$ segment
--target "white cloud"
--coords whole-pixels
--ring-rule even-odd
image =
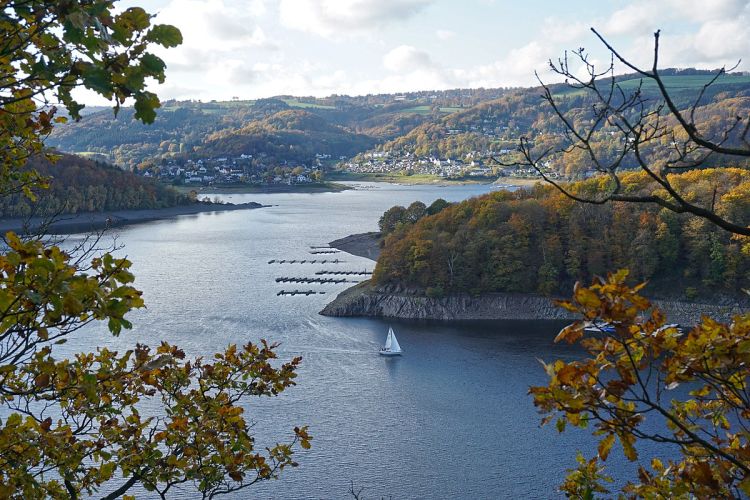
[[[733,0],[668,0],[659,12],[666,19],[670,20],[683,29],[676,29],[674,24],[667,24],[661,32],[659,51],[659,67],[695,67],[707,69],[714,69],[724,65],[731,67],[739,60],[750,55],[750,2]],[[623,53],[628,59],[647,68],[652,64],[654,40],[652,29],[632,39],[627,51]]]
[[[440,29],[435,32],[437,38],[444,41],[447,40],[454,38],[456,35],[455,31],[450,30]]]
[[[415,15],[435,0],[280,0],[280,18],[283,25],[290,28],[327,37],[332,37],[360,32],[374,31],[390,23],[400,21]]]
[[[535,86],[534,70],[547,84],[558,80],[548,69],[547,60],[562,57],[566,49],[589,48],[590,60],[610,64],[607,50],[588,29],[593,26],[629,60],[648,69],[653,53],[653,30],[662,28],[660,67],[689,66],[708,68],[734,64],[740,57],[750,57],[750,0],[634,0],[595,16],[580,10],[573,15],[562,7],[550,7],[547,18],[527,23],[528,32],[499,43],[504,38],[475,33],[478,40],[464,39],[452,31],[451,18],[445,18],[447,2],[431,0],[247,0],[157,0],[165,4],[155,21],[178,25],[186,38],[183,47],[156,52],[167,61],[167,85],[154,89],[164,98],[226,98],[236,95],[248,98],[285,94],[324,95],[345,93],[356,94],[465,87]],[[476,0],[474,8],[461,10],[467,21],[480,18],[494,8]],[[463,42],[482,42],[482,50],[475,49],[460,51]],[[409,20],[408,32],[386,28]],[[356,43],[337,43],[356,35]]]
[[[155,22],[173,24],[181,29],[184,40],[182,46],[167,53],[174,54],[185,48],[195,48],[206,50],[229,51],[248,47],[263,48],[271,48],[275,46],[267,37],[255,18],[264,12],[264,4],[260,2],[238,5],[221,0],[171,0],[171,2],[158,12]]]
[[[550,53],[545,47],[536,40],[521,47],[509,51],[507,55],[493,62],[472,68],[453,70],[453,78],[458,82],[458,86],[467,87],[526,86],[535,84],[534,75],[535,70],[541,71],[547,67],[547,63]]]
[[[393,72],[402,72],[418,70],[433,69],[436,67],[429,54],[412,46],[406,45],[401,45],[388,52],[383,58],[383,66],[387,69]]]
[[[657,13],[658,9],[652,4],[648,4],[640,2],[631,4],[622,9],[615,11],[609,18],[599,31],[605,33],[609,36],[614,36],[628,34],[638,34],[646,32],[653,32],[661,17]]]
[[[694,38],[694,50],[706,59],[716,60],[737,59],[750,56],[750,32],[748,28],[750,24],[750,15],[746,13],[735,18],[711,20],[703,24]]]
[[[666,5],[668,11],[671,15],[692,21],[701,23],[721,19],[729,19],[738,15],[747,10],[748,4],[747,0],[667,0]]]
[[[278,49],[278,45],[268,37],[259,22],[266,12],[265,2],[261,0],[246,1],[224,0],[171,0],[157,12],[155,22],[176,25],[183,33],[183,45],[169,49],[154,48],[154,52],[165,60],[167,67],[167,84],[154,89],[165,98],[214,98],[216,90],[225,87],[230,76],[252,64],[251,60]],[[248,78],[252,73],[248,70],[238,82],[245,86],[258,79]]]

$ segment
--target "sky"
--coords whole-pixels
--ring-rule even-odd
[[[117,3],[119,9],[137,5],[156,15],[154,22],[172,24],[182,30],[184,42],[179,48],[154,51],[167,62],[167,83],[151,87],[163,99],[253,99],[277,95],[326,96],[333,94],[356,95],[456,88],[534,86],[536,70],[543,81],[555,81],[546,63],[580,47],[588,49],[592,61],[602,68],[610,62],[606,51],[589,29],[595,27],[628,59],[650,68],[653,54],[653,31],[661,29],[660,67],[717,68],[750,56],[750,0],[634,0],[630,1],[538,0],[513,1],[507,0],[128,0]],[[750,64],[742,62],[738,70],[750,70]]]

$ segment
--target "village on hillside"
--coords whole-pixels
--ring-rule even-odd
[[[500,166],[494,159],[500,156],[509,154],[512,150],[502,149],[498,151],[489,150],[478,152],[468,153],[463,159],[443,158],[432,156],[419,156],[410,152],[396,153],[389,151],[378,151],[365,153],[345,162],[340,163],[340,168],[353,173],[378,174],[432,175],[447,179],[478,178],[517,177],[521,178],[538,177],[539,173],[533,168],[513,168]],[[550,172],[550,177],[559,178],[558,172]]]
[[[314,168],[303,165],[285,165],[269,166],[257,161],[253,161],[253,155],[243,154],[235,158],[226,157],[195,159],[165,159],[158,165],[153,165],[137,170],[137,174],[149,178],[155,178],[165,183],[176,185],[211,186],[232,186],[251,185],[255,186],[311,184],[323,181],[322,161],[330,159],[329,155],[317,154]]]

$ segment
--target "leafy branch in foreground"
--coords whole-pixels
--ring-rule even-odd
[[[133,288],[129,262],[109,255],[92,259],[84,273],[72,257],[56,247],[47,248],[37,240],[24,242],[9,232],[9,251],[0,258],[0,398],[11,412],[0,424],[0,497],[76,497],[79,491],[93,494],[105,483],[121,477],[120,495],[137,483],[164,496],[174,485],[191,482],[206,497],[240,490],[258,481],[277,477],[283,468],[296,465],[292,458],[294,444],[309,448],[310,438],[305,428],[295,428],[293,441],[257,453],[241,405],[248,396],[275,396],[294,384],[300,357],[274,368],[276,344],[230,346],[208,363],[200,358],[189,361],[178,348],[164,343],[153,353],[141,344],[123,354],[104,348],[59,361],[53,357],[53,347],[93,320],[106,320],[114,336],[132,325],[123,317],[130,309],[144,306],[139,292]],[[145,404],[149,412],[140,415]]]
[[[276,344],[229,346],[210,360],[188,359],[180,348],[163,343],[154,352],[141,344],[122,354],[104,347],[60,360],[60,346],[74,333],[86,335],[85,325],[105,320],[111,335],[132,327],[125,315],[144,304],[126,260],[84,245],[74,245],[67,250],[43,238],[21,238],[10,231],[0,256],[0,498],[76,498],[106,490],[105,499],[120,498],[138,484],[164,498],[179,485],[192,485],[204,499],[241,490],[259,481],[276,478],[284,468],[297,465],[292,458],[296,445],[309,449],[311,439],[305,427],[295,427],[287,442],[258,451],[244,415],[248,397],[276,396],[294,384],[300,357],[276,367]],[[160,100],[145,88],[148,78],[163,82],[165,63],[147,49],[155,44],[171,48],[183,40],[177,27],[151,24],[152,16],[137,6],[116,13],[113,0],[14,0],[2,2],[0,28],[0,197],[21,193],[29,198],[48,181],[26,166],[30,158],[44,153],[43,141],[58,121],[54,104],[63,104],[72,118],[78,118],[82,107],[70,92],[83,86],[112,101],[116,110],[130,98],[134,103],[136,120],[152,122]],[[85,339],[91,346],[105,339]]]
[[[172,48],[182,42],[181,32],[173,26],[150,23],[152,16],[139,7],[131,7],[119,13],[113,13],[114,2],[107,0],[50,1],[46,0],[12,0],[3,2],[0,18],[0,131],[0,147],[2,151],[0,196],[22,190],[31,197],[31,188],[43,181],[39,176],[22,169],[28,159],[42,151],[43,141],[51,132],[55,124],[66,121],[66,117],[57,115],[57,105],[63,105],[71,117],[78,120],[82,106],[71,92],[78,87],[85,87],[114,102],[116,112],[127,99],[133,99],[137,119],[147,123],[153,122],[159,101],[155,94],[144,89],[148,79],[164,82],[165,62],[148,50],[153,44]]]
[[[595,279],[590,287],[576,285],[573,300],[559,302],[562,307],[583,317],[560,332],[555,340],[581,344],[589,354],[585,359],[571,362],[557,361],[544,365],[550,380],[548,385],[530,388],[534,402],[546,415],[544,423],[558,415],[557,428],[561,431],[569,424],[583,428],[593,425],[593,434],[599,439],[598,457],[591,461],[579,460],[580,465],[562,488],[573,497],[603,486],[597,478],[596,461],[606,461],[614,442],[618,440],[626,457],[634,462],[638,457],[636,445],[640,439],[675,447],[678,458],[666,464],[657,459],[651,460],[651,468],[639,467],[638,482],[625,487],[626,494],[642,497],[665,497],[732,498],[750,494],[750,393],[747,386],[750,373],[750,314],[738,315],[729,323],[721,323],[704,316],[702,322],[687,333],[667,323],[664,314],[639,293],[645,284],[631,287],[626,284],[627,271],[622,270],[603,279]],[[614,327],[612,332],[604,328],[598,333],[588,334],[586,328],[590,323]]]

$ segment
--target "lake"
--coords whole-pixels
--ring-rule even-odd
[[[588,433],[571,431],[559,435],[553,426],[539,428],[540,418],[527,394],[528,386],[545,383],[546,377],[537,359],[571,358],[581,355],[573,347],[552,344],[561,323],[538,321],[441,323],[322,317],[317,312],[349,285],[295,285],[275,283],[279,276],[314,276],[318,270],[373,270],[374,261],[345,254],[311,256],[311,248],[354,233],[377,230],[378,217],[390,206],[420,200],[428,204],[440,197],[453,202],[490,191],[490,186],[398,186],[386,184],[354,183],[357,189],[336,193],[223,195],[231,202],[255,201],[273,206],[261,209],[197,215],[121,228],[117,240],[124,247],[116,252],[133,260],[137,287],[144,291],[147,309],[129,314],[135,328],[114,339],[101,327],[90,328],[67,344],[65,349],[88,350],[102,344],[125,351],[139,341],[154,346],[162,339],[180,346],[190,355],[209,355],[229,344],[266,339],[279,343],[282,361],[299,355],[303,357],[297,385],[278,398],[249,400],[246,410],[260,447],[291,438],[294,425],[309,425],[314,447],[296,455],[300,467],[284,471],[280,480],[257,485],[237,496],[243,498],[346,498],[351,484],[366,498],[547,498],[561,496],[555,491],[580,448],[590,456],[594,449]],[[405,355],[389,360],[376,354],[390,326],[394,327]],[[338,264],[268,264],[269,259],[340,259]],[[281,289],[325,290],[324,296],[276,296]],[[631,470],[616,448],[608,461],[615,470]],[[143,491],[134,492],[139,498],[149,496]]]

